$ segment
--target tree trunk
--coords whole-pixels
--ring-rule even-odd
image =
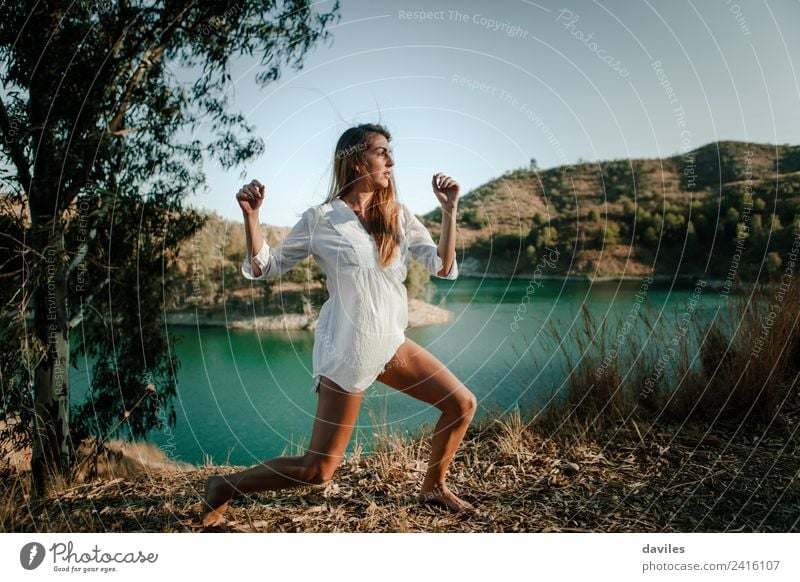
[[[69,334],[67,312],[67,266],[64,260],[64,240],[60,222],[51,218],[41,221],[32,215],[34,248],[43,253],[42,258],[34,263],[33,268],[44,270],[38,273],[31,273],[31,279],[36,282],[34,293],[34,330],[37,338],[46,348],[46,356],[38,363],[34,377],[34,419],[31,469],[34,494],[41,496],[58,475],[62,475],[69,468],[71,460],[71,449],[69,415]]]

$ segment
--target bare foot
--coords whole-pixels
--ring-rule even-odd
[[[228,507],[228,503],[232,497],[228,483],[222,476],[211,476],[206,480],[203,499],[201,503],[202,508],[201,519],[203,527],[210,527],[219,524],[223,519],[222,515]]]
[[[450,491],[445,484],[443,486],[430,489],[423,488],[419,496],[420,502],[433,504],[443,506],[457,512],[475,512],[475,507],[466,501],[460,498]]]

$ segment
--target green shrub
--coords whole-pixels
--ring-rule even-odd
[[[421,263],[412,257],[409,263],[408,275],[404,284],[407,290],[407,295],[409,299],[415,298],[425,300],[428,296],[430,292],[430,275]]]
[[[482,207],[476,207],[478,208],[468,209],[463,211],[461,217],[463,224],[472,228],[480,229],[483,228],[489,224],[489,219]]]

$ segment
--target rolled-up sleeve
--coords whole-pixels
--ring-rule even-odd
[[[409,247],[409,251],[414,258],[420,262],[431,275],[441,278],[453,280],[457,279],[459,271],[456,257],[455,256],[449,272],[444,277],[438,274],[443,267],[443,260],[439,257],[437,246],[434,242],[429,231],[403,203],[402,208],[405,215],[405,233]]]
[[[242,273],[247,279],[256,280],[262,280],[280,276],[290,270],[311,254],[310,242],[311,238],[310,232],[311,208],[303,214],[301,218],[291,229],[282,242],[272,247],[265,240],[260,251],[253,258],[248,250],[241,269]],[[252,270],[251,259],[261,268],[261,276],[255,276]]]

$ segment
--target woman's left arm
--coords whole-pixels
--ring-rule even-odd
[[[442,215],[441,234],[437,249],[443,264],[439,276],[444,277],[449,273],[455,258],[455,239],[457,211],[457,207],[460,190],[460,186],[454,179],[441,173],[436,173],[432,179],[432,187],[441,205]]]

